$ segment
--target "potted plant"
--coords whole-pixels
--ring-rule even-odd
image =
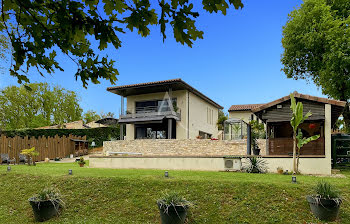
[[[58,215],[60,211],[64,206],[64,203],[58,190],[56,190],[52,188],[47,188],[30,198],[29,197],[29,202],[32,207],[32,208],[34,215],[36,221],[41,222],[45,221],[53,217]]]
[[[157,204],[160,212],[161,224],[183,224],[185,221],[189,207],[192,205],[191,202],[187,201],[184,197],[175,192],[171,192],[169,193],[164,193],[161,198],[157,200]]]
[[[283,174],[283,168],[281,167],[277,167],[277,173],[279,174]]]
[[[261,136],[263,134],[261,134],[264,130],[264,125],[255,120],[253,120],[250,122],[251,128],[251,145],[253,150],[253,154],[255,155],[259,155],[260,153],[260,149],[258,144],[258,140]]]
[[[307,196],[307,200],[310,206],[310,208],[312,212],[315,216],[321,220],[328,221],[333,221],[337,219],[339,213],[339,209],[342,202],[339,191],[333,187],[330,183],[324,181],[320,181],[316,186],[315,191],[316,194]]]
[[[80,161],[79,159],[78,163],[80,166],[81,167],[85,167],[83,166],[87,163],[86,162],[83,157],[80,157]]]

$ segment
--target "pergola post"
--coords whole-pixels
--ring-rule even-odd
[[[265,152],[266,150],[266,155],[269,155],[269,134],[270,132],[268,123],[266,120],[266,148]]]
[[[120,124],[120,140],[124,140],[124,124]],[[124,98],[125,97],[121,96],[121,107],[120,116],[124,115]]]
[[[168,139],[172,139],[172,122],[173,124],[172,119],[168,119],[168,137],[167,135]]]
[[[247,124],[247,155],[251,155],[251,125],[249,124]]]

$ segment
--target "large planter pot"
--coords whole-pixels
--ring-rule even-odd
[[[253,148],[253,154],[255,155],[259,155],[260,153],[260,148]]]
[[[183,224],[185,221],[187,214],[188,207],[186,205],[185,207],[181,206],[170,206],[167,210],[158,203],[157,204],[160,212],[161,224]]]
[[[58,203],[49,201],[42,201],[38,202],[33,200],[33,198],[31,198],[30,197],[29,202],[32,207],[32,208],[34,215],[36,221],[41,222],[48,220],[55,216],[57,216],[60,208],[60,206]]]
[[[338,203],[331,199],[322,199],[316,200],[316,198],[312,196],[307,196],[307,200],[310,206],[310,208],[312,212],[318,219],[326,221],[333,221],[337,219],[341,202],[341,199]]]

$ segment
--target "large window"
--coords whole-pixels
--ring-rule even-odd
[[[165,100],[160,100],[144,101],[136,102],[136,113],[153,112],[161,112],[170,111],[170,106],[169,108],[168,100],[164,99]],[[176,107],[177,103],[176,98],[173,98],[172,100],[173,106],[173,110],[177,111],[176,110],[177,106]]]

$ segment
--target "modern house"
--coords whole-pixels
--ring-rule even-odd
[[[256,108],[263,105],[264,104],[246,104],[242,105],[231,105],[231,106],[228,111],[229,113],[229,118],[241,119],[242,120],[247,123],[248,123],[252,120],[256,120],[257,118],[252,111],[252,109]]]
[[[218,133],[218,128],[216,124],[218,117],[218,111],[224,108],[182,80],[180,79],[167,80],[112,87],[107,88],[108,91],[121,96],[121,113],[119,118],[119,122],[122,130],[125,123],[126,127],[126,136],[123,138],[127,140],[140,139],[186,139],[205,138],[217,137]],[[126,112],[124,106],[124,98],[126,98]]]

